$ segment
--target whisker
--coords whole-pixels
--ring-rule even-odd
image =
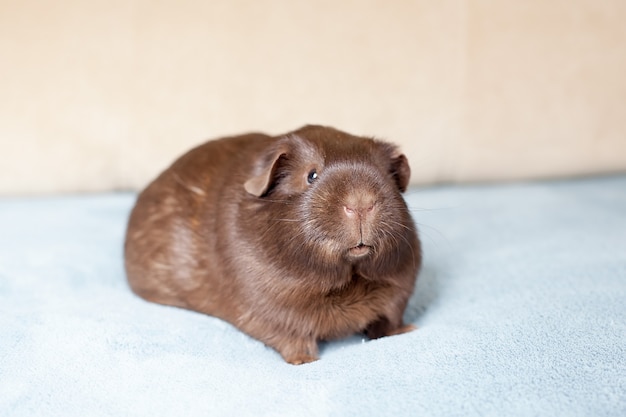
[[[408,209],[411,212],[433,212],[443,210],[450,210],[458,208],[455,206],[446,207],[428,208],[421,207],[409,206]]]
[[[406,230],[410,230],[412,229],[408,226],[397,221],[396,221],[389,219],[385,219],[384,221],[385,223],[390,222],[390,223],[403,228]]]
[[[427,233],[425,229],[428,229],[432,231],[436,232],[436,234],[448,244],[450,243],[450,242],[446,235],[435,227],[428,225],[424,223],[420,223],[416,222],[416,224],[418,227],[420,234],[425,236],[429,238],[431,242],[437,244],[437,240]]]
[[[391,228],[391,224],[402,225],[402,224],[392,220],[387,219],[381,222],[381,226],[385,226],[380,229],[395,245],[399,247],[400,243],[399,238],[403,240],[405,244],[409,247],[412,259],[413,264],[415,265],[417,261],[415,257],[415,249],[410,241],[402,234],[393,233],[393,229]],[[397,263],[401,262],[400,261],[399,256],[397,259]]]

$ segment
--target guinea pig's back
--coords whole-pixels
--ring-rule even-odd
[[[200,309],[202,304],[206,304],[206,312],[216,314],[214,304],[224,300],[224,295],[234,290],[222,287],[229,281],[218,279],[226,274],[216,247],[219,237],[216,233],[218,223],[225,220],[220,217],[238,207],[237,199],[244,187],[236,184],[246,177],[244,172],[258,153],[273,139],[263,134],[250,134],[206,142],[183,155],[153,181],[139,194],[129,219],[125,243],[125,266],[129,284],[135,293],[150,301],[187,308]]]

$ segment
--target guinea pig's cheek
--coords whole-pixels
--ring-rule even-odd
[[[321,245],[321,249],[322,255],[325,259],[330,259],[334,257],[335,255],[336,250],[335,246],[337,246],[332,243],[333,242],[327,241]]]
[[[340,251],[339,247],[338,247],[337,243],[332,240],[324,240],[318,242],[318,245],[316,249],[317,255],[321,257],[321,260],[325,263],[333,263],[337,261],[337,255]]]

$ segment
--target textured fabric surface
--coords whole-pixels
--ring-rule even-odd
[[[560,182],[411,189],[407,195],[424,243],[425,265],[405,318],[421,328],[412,333],[368,342],[359,336],[321,345],[321,360],[302,366],[285,365],[277,353],[218,319],[183,310],[147,303],[129,292],[122,267],[122,245],[126,219],[135,197],[132,193],[0,200],[0,416],[141,416],[145,415],[322,416],[535,416],[626,416],[626,176]]]

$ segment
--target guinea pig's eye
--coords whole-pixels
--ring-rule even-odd
[[[318,175],[315,169],[314,169],[310,171],[307,178],[308,183],[311,184],[318,178]]]

